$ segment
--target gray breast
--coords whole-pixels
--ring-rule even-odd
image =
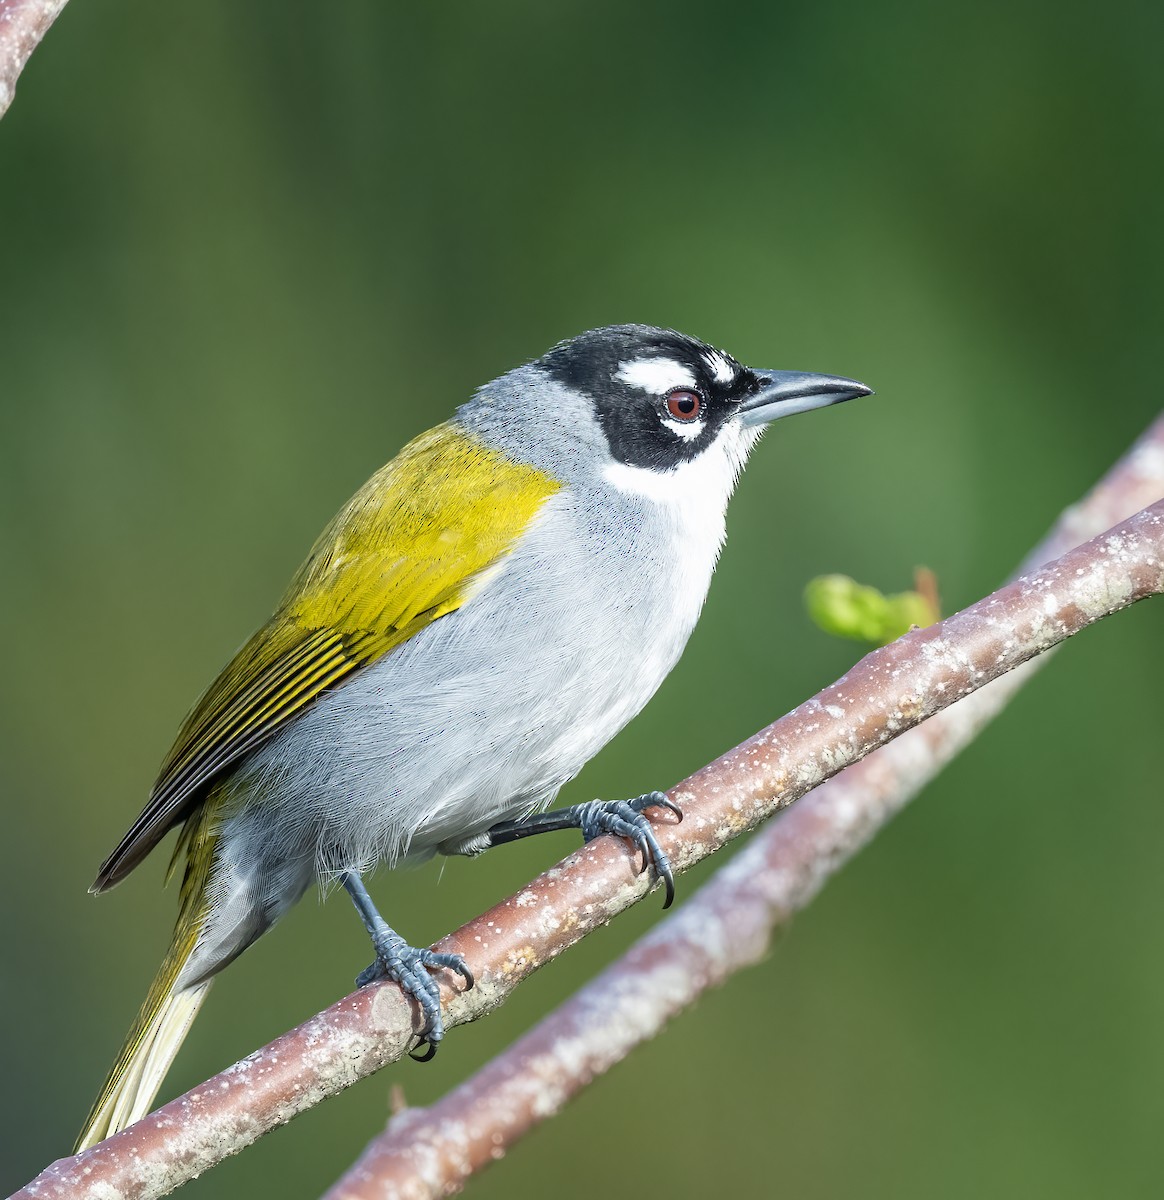
[[[657,507],[643,498],[569,487],[550,499],[515,550],[472,599],[328,695],[258,752],[239,775],[239,786],[263,790],[263,809],[281,853],[313,854],[323,872],[342,867],[364,868],[478,833],[499,820],[545,805],[572,776],[644,706],[680,656],[702,604],[718,552],[718,536],[697,552]]]

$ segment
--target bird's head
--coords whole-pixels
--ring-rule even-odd
[[[619,325],[593,330],[558,344],[540,358],[486,386],[459,413],[462,423],[493,445],[567,483],[586,484],[597,481],[660,498],[694,487],[719,493],[725,506],[739,472],[766,425],[775,419],[871,394],[871,389],[855,380],[835,376],[745,367],[727,353],[678,332],[640,325]]]

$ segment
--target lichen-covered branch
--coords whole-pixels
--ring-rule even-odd
[[[915,631],[866,657],[836,683],[671,791],[688,816],[681,826],[659,826],[658,837],[676,870],[684,870],[884,743],[1094,622],[1164,588],[1164,507],[1163,500],[1107,533],[931,628]],[[99,1146],[47,1168],[19,1197],[150,1197],[164,1194],[303,1110],[402,1055],[415,1036],[416,1015],[394,984],[364,988]],[[654,883],[638,873],[636,856],[624,842],[604,836],[584,848],[439,944],[439,950],[464,954],[478,977],[477,988],[462,994],[447,980],[441,990],[448,1029],[494,1010],[528,974],[637,901]]]
[[[447,1195],[506,1151],[531,1128],[554,1115],[572,1097],[660,1029],[705,990],[763,955],[776,928],[811,900],[822,884],[999,712],[1047,655],[997,680],[826,782],[771,824],[678,910],[639,941],[629,952],[470,1078],[433,1105],[402,1111],[328,1194],[327,1200],[416,1200]],[[1027,560],[1023,569],[1032,570],[1164,495],[1164,420],[1162,416],[1084,501],[1065,512],[1050,535]]]
[[[0,0],[0,118],[7,111],[14,97],[16,83],[28,59],[54,21],[63,9],[67,0]]]

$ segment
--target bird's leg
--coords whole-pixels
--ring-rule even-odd
[[[674,897],[674,880],[669,860],[658,844],[651,824],[643,814],[645,809],[654,807],[667,808],[682,821],[682,810],[661,792],[655,791],[627,801],[592,801],[563,809],[534,814],[522,819],[502,822],[491,827],[488,832],[490,847],[513,841],[536,834],[570,828],[580,829],[586,842],[607,833],[626,838],[632,842],[642,855],[644,871],[651,862],[665,887],[664,909],[672,904]]]
[[[427,1061],[435,1055],[444,1032],[437,983],[428,972],[436,967],[450,969],[463,976],[468,991],[475,983],[472,975],[462,956],[409,946],[382,918],[357,873],[348,870],[341,875],[343,886],[350,896],[371,938],[376,955],[375,961],[356,978],[358,988],[382,979],[390,979],[398,983],[406,995],[416,1000],[424,1015],[424,1026],[420,1036],[422,1045],[427,1044],[428,1050],[423,1055],[411,1054],[419,1061]]]

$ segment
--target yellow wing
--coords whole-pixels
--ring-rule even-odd
[[[372,662],[466,600],[474,578],[508,552],[543,503],[559,485],[532,467],[516,464],[448,423],[417,438],[361,488],[322,534],[270,621],[243,646],[188,716],[164,764],[145,809],[100,870],[92,891],[103,891],[123,879],[176,823],[189,815],[204,798],[208,783],[346,676]]]

